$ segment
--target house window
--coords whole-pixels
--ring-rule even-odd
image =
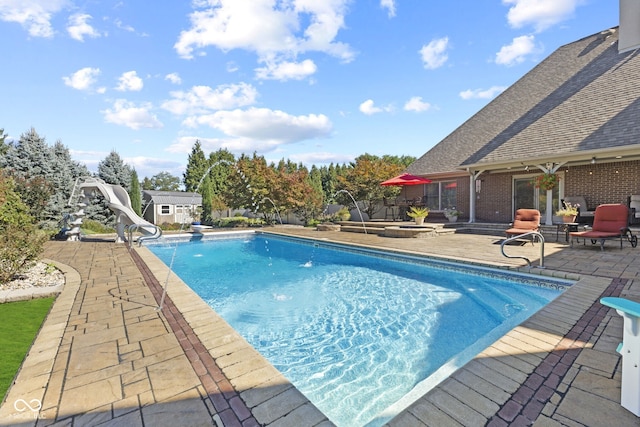
[[[457,201],[457,185],[456,181],[444,181],[440,182],[436,182],[425,185],[425,192],[426,206],[435,211],[456,207]]]
[[[171,206],[169,205],[161,205],[160,208],[161,214],[166,215],[167,215],[171,213]]]

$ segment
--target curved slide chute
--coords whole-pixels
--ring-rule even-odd
[[[118,236],[115,242],[124,242],[125,238],[124,234],[126,226],[133,226],[144,235],[148,236],[152,236],[160,233],[160,228],[138,216],[132,208],[129,195],[125,189],[118,185],[107,184],[103,180],[95,178],[88,178],[78,187],[84,194],[87,200],[90,193],[96,191],[101,193],[108,203],[108,207],[116,214],[116,228]]]

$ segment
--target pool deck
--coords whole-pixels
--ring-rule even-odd
[[[97,425],[138,426],[327,426],[334,425],[227,324],[144,247],[129,251],[126,245],[96,238],[79,242],[47,242],[44,256],[64,270],[67,280],[0,409],[0,425],[77,426]],[[639,426],[640,419],[620,406],[621,357],[614,351],[622,337],[622,317],[598,302],[602,296],[621,296],[640,301],[640,248],[632,249],[627,241],[621,250],[617,241],[606,242],[604,253],[595,245],[569,247],[565,241],[555,242],[555,231],[545,246],[545,269],[533,268],[532,273],[577,280],[576,285],[484,351],[387,423],[391,426],[582,426]],[[500,253],[499,236],[452,234],[429,238],[399,239],[370,234],[324,231],[285,226],[268,228],[263,231],[453,259],[503,268],[527,270],[524,261],[504,258]],[[540,245],[506,246],[506,253],[528,256],[537,265]],[[169,286],[163,311],[155,310],[166,282]]]

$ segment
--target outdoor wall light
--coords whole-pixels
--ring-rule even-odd
[[[591,162],[591,164],[595,164],[596,162],[596,158],[594,157],[592,157]]]

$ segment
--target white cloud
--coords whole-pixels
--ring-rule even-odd
[[[163,102],[161,106],[164,109],[174,114],[179,115],[208,113],[215,110],[230,109],[254,104],[258,95],[257,91],[252,85],[245,83],[221,85],[213,89],[208,86],[193,86],[190,91],[174,91],[170,93],[172,99]]]
[[[522,62],[526,59],[525,57],[530,54],[536,52],[535,43],[534,44],[535,38],[533,35],[527,35],[523,36],[520,36],[513,39],[511,45],[503,46],[497,54],[495,61],[497,64],[511,66]]]
[[[503,4],[508,5],[512,5],[508,11],[507,18],[510,25],[514,28],[521,28],[530,24],[539,32],[548,28],[571,17],[578,5],[583,0],[503,0]]]
[[[218,130],[231,137],[248,141],[261,141],[270,145],[276,145],[297,142],[303,140],[328,136],[332,130],[332,123],[326,116],[313,114],[297,116],[290,115],[282,111],[263,108],[250,108],[246,110],[237,109],[230,111],[219,111],[212,114],[189,118],[185,120],[185,124],[190,126],[205,125]]]
[[[68,23],[67,30],[70,36],[74,39],[80,41],[84,41],[84,36],[92,37],[93,38],[100,37],[100,33],[91,26],[88,22],[92,17],[90,15],[78,13],[73,15],[69,17]]]
[[[120,19],[116,19],[115,21],[114,19],[114,25],[115,23],[116,27],[122,30],[129,32],[135,32],[135,28],[132,26],[128,24],[124,24]]]
[[[395,16],[396,14],[395,0],[380,0],[380,4],[382,8],[386,8],[388,11],[388,15],[390,18]]]
[[[508,88],[505,86],[493,86],[488,89],[476,89],[472,90],[470,89],[460,92],[459,96],[464,100],[475,99],[491,99],[493,98]]]
[[[203,49],[212,46],[224,51],[242,49],[257,53],[259,62],[270,63],[290,62],[300,54],[306,52],[322,52],[339,58],[345,62],[353,59],[354,54],[349,46],[336,40],[339,31],[345,27],[344,18],[349,0],[332,0],[328,1],[298,0],[279,2],[271,0],[217,0],[194,2],[195,7],[202,6],[190,15],[191,27],[181,33],[174,47],[182,58],[193,58],[195,50],[204,55]]]
[[[313,61],[308,59],[301,62],[289,62],[285,61],[278,63],[268,63],[266,67],[256,69],[256,78],[261,79],[265,79],[285,81],[288,80],[301,80],[313,74],[317,71],[317,67]]]
[[[53,37],[54,31],[51,25],[52,16],[57,13],[69,4],[69,0],[0,0],[0,20],[8,22],[15,22],[20,24],[27,29],[30,36],[35,37],[43,37],[48,38]]]
[[[428,44],[423,46],[419,52],[426,69],[435,69],[441,67],[447,61],[448,57],[446,51],[449,46],[449,41],[448,37],[442,37],[444,38],[434,39]]]
[[[182,79],[180,77],[178,73],[174,72],[174,73],[167,74],[165,77],[165,80],[167,80],[174,84],[180,85],[182,83]]]
[[[384,111],[380,108],[374,106],[374,101],[370,99],[368,99],[360,104],[359,109],[362,113],[368,115],[372,115]]]
[[[93,86],[101,72],[100,69],[96,68],[85,67],[77,71],[69,76],[64,76],[63,80],[66,85],[78,90],[91,90]]]
[[[115,90],[122,91],[140,91],[143,87],[143,80],[137,76],[137,71],[129,71],[124,73],[118,78],[119,83]]]
[[[422,100],[422,97],[416,96],[407,101],[404,106],[404,110],[409,111],[419,112],[426,111],[432,108],[432,105]]]
[[[368,99],[360,104],[359,109],[363,114],[368,115],[372,115],[377,113],[386,112],[393,112],[393,106],[391,105],[380,107],[376,106],[372,99]]]
[[[133,103],[123,99],[118,99],[113,103],[113,107],[102,111],[106,122],[128,127],[135,130],[146,128],[162,128],[163,124],[159,121],[155,115],[150,112],[152,108],[151,104],[145,103],[137,106]]]

